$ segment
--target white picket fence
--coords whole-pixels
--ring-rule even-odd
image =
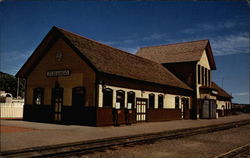
[[[23,118],[23,114],[24,102],[14,102],[10,103],[0,103],[0,118],[15,119],[19,119]]]

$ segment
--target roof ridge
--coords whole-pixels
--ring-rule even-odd
[[[92,42],[94,42],[105,47],[108,47],[112,49],[117,50],[121,53],[123,53],[130,56],[137,58],[138,58],[142,61],[152,63],[158,66],[162,67],[162,69],[177,80],[188,88],[192,90],[192,88],[182,81],[170,71],[161,64],[146,58],[139,56],[135,54],[129,53],[125,51],[121,50],[117,48],[115,48],[105,44],[99,42],[85,37],[81,35],[74,33],[70,31],[65,30],[61,28],[59,28],[55,26],[54,27],[60,31],[62,30],[64,31],[80,37],[88,40]]]
[[[165,44],[152,46],[141,47],[140,49],[146,48],[157,47],[167,46],[171,45],[175,45],[187,43],[191,43],[203,41],[208,41],[209,43],[209,40],[207,39],[202,39],[204,40],[189,41],[182,42],[176,43]]]
[[[92,39],[90,39],[81,35],[75,33],[61,28],[54,26],[56,28],[60,30],[58,31],[62,30],[69,33],[76,35],[80,37],[88,40],[94,42],[103,46],[109,47],[113,49],[117,50],[131,56],[139,58],[145,61],[146,61],[160,65],[161,65],[161,64],[146,58],[139,56],[135,54],[130,53],[120,49],[104,44],[99,42]],[[170,72],[169,69],[168,71]]]
[[[88,38],[78,34],[64,29],[54,26],[56,28],[60,30],[62,30],[69,33],[76,35],[85,39],[96,43],[104,46],[109,47],[113,49],[118,50],[131,55],[135,55],[133,54],[132,54],[123,50],[116,48],[106,44],[104,44],[95,40]]]

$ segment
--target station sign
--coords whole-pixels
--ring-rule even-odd
[[[53,70],[47,71],[46,75],[49,77],[65,76],[70,76],[70,70],[68,69],[64,69],[66,70]]]
[[[212,89],[212,94],[218,95],[217,94],[219,93],[217,91],[213,90]]]

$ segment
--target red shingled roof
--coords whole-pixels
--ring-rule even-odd
[[[216,68],[215,64],[210,45],[208,40],[198,40],[200,41],[195,41],[187,42],[172,44],[157,46],[155,46],[140,48],[138,52],[137,51],[137,55],[154,61],[162,64],[165,63],[174,63],[183,62],[198,61],[200,60],[204,50],[206,49],[210,65],[212,69],[216,69]]]
[[[192,90],[189,86],[184,83],[160,64],[150,60],[137,56],[115,48],[108,46],[92,40],[88,39],[84,37],[56,27],[53,27],[48,35],[57,32],[57,34],[65,39],[67,43],[69,43],[71,47],[73,47],[78,53],[89,61],[89,63],[96,71],[118,76],[155,83],[175,87]],[[23,67],[17,74],[17,76],[25,76],[25,72]],[[31,57],[27,62],[32,61]],[[37,52],[35,50],[34,54]],[[25,64],[24,66],[30,64]]]

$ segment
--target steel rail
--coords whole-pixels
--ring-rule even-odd
[[[248,120],[244,120],[233,122],[220,124],[201,127],[190,128],[159,132],[156,133],[142,134],[126,136],[110,138],[96,140],[84,141],[72,143],[63,144],[38,147],[29,148],[17,150],[3,151],[0,155],[7,158],[12,157],[24,158],[37,157],[63,157],[77,155],[82,155],[91,152],[95,151],[108,149],[115,146],[133,145],[145,143],[149,143],[161,140],[167,140],[181,138],[200,134],[204,134],[223,130],[240,127],[245,125],[250,124],[250,119],[246,119]]]
[[[216,158],[250,158],[250,143],[247,144],[243,146],[237,147],[239,148],[234,149],[222,154],[215,157]]]

